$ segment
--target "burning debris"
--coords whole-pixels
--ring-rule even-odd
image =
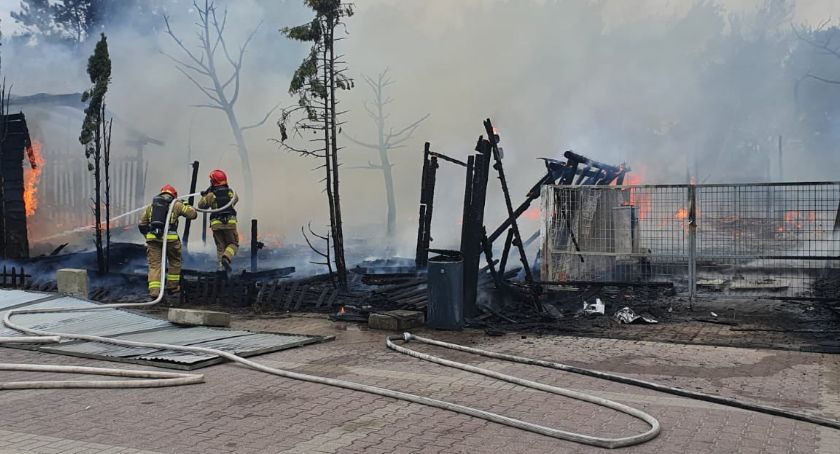
[[[34,182],[32,187],[28,187],[24,175],[23,166],[24,154],[31,150],[33,157],[35,152],[31,147],[31,141],[24,113],[5,114],[5,104],[0,111],[0,182],[0,251],[0,255],[6,259],[26,259],[29,255],[29,241],[27,229],[27,218],[36,206],[34,199]],[[32,160],[33,172],[41,172],[37,160]],[[27,205],[28,196],[33,199]],[[4,98],[0,97],[0,105]]]
[[[44,163],[44,158],[41,151],[41,144],[36,140],[31,140],[30,144],[26,148],[26,152],[30,167],[24,171],[24,201],[26,208],[26,217],[30,217],[34,215],[38,208],[38,188]]]

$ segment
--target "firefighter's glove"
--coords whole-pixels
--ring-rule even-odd
[[[149,232],[150,228],[149,225],[143,224],[138,224],[138,230],[139,230],[141,234],[145,235]]]

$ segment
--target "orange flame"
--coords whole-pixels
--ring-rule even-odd
[[[340,315],[344,315],[346,312],[345,308],[342,305],[339,309],[338,314]]]
[[[683,208],[680,208],[675,215],[675,219],[682,221],[683,220],[687,219],[687,215],[688,215],[687,209]]]
[[[639,219],[646,219],[648,214],[650,211],[650,194],[636,190],[631,190],[630,195],[629,205],[635,206],[637,209],[637,214]],[[642,184],[642,177],[637,173],[627,173],[624,181],[624,185],[638,185]]]
[[[30,168],[25,169],[24,174],[24,190],[23,195],[25,207],[25,213],[26,217],[31,217],[37,211],[38,203],[37,193],[38,191],[38,185],[44,161],[41,151],[41,144],[37,141],[33,140],[30,145],[26,150],[30,164]]]

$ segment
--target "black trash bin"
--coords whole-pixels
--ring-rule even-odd
[[[432,328],[447,330],[458,330],[463,328],[463,259],[459,252],[430,258],[428,262],[428,297],[426,325]]]

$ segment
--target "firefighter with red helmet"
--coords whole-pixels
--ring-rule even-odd
[[[168,184],[162,187],[159,194],[153,198],[152,202],[145,210],[142,215],[138,226],[141,233],[145,236],[146,242],[148,269],[148,287],[150,296],[157,298],[161,290],[161,265],[163,241],[167,241],[167,251],[166,255],[167,269],[165,287],[168,292],[176,295],[180,290],[180,275],[182,263],[182,251],[181,244],[177,231],[179,217],[184,217],[188,219],[197,219],[197,210],[177,198],[177,192],[175,188]],[[169,208],[173,203],[170,219],[166,219]],[[167,222],[169,227],[164,239],[164,232]]]
[[[198,204],[200,209],[218,209],[228,206],[224,210],[210,214],[210,225],[217,250],[217,258],[219,262],[219,266],[229,273],[231,269],[231,263],[238,250],[239,240],[235,206],[239,199],[235,192],[230,189],[225,171],[217,169],[209,173],[210,187],[201,193],[202,197]]]

